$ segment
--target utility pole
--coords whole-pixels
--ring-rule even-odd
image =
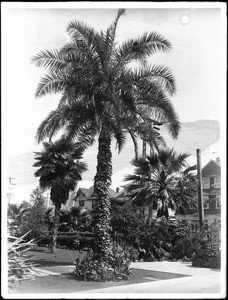
[[[13,194],[11,193],[12,187],[12,185],[15,185],[15,183],[12,183],[12,179],[16,179],[17,178],[8,177],[9,181],[9,191],[7,195],[9,200],[9,203],[10,205],[11,197]]]
[[[199,182],[198,191],[198,195],[199,213],[199,222],[200,228],[202,228],[204,223],[204,214],[203,201],[203,197],[202,180],[202,176],[201,159],[201,150],[199,149],[196,150],[197,160],[197,173]]]

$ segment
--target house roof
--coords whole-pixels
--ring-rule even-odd
[[[79,193],[83,193],[87,199],[88,200],[96,197],[96,194],[94,192],[94,188],[92,185],[89,189],[85,188],[79,188],[75,197],[74,200],[76,200],[77,196],[81,194]],[[109,190],[109,196],[112,197],[116,197],[117,193],[115,193],[110,187]]]
[[[211,175],[220,176],[221,174],[221,168],[220,164],[216,161],[214,160],[210,160],[202,169],[202,177],[207,177]]]
[[[81,193],[85,195],[84,196],[87,198],[90,197],[93,191],[91,191],[91,188],[87,189],[88,188],[79,188],[75,196],[75,198],[81,194]]]

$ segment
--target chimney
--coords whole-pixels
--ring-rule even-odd
[[[119,187],[116,188],[116,193],[119,193]]]
[[[220,163],[220,157],[217,157],[216,159],[217,163],[221,164]]]

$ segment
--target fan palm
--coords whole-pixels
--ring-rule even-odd
[[[8,222],[12,231],[14,235],[19,236],[21,233],[21,226],[23,222],[24,218],[28,212],[29,212],[31,207],[30,206],[28,202],[24,201],[20,204],[12,204],[14,203],[8,204],[8,213],[7,211],[8,217]]]
[[[149,207],[149,222],[151,223],[154,208],[158,209],[157,217],[158,216],[166,215],[164,216],[169,217],[168,208],[169,207],[173,209],[179,208],[180,212],[184,213],[184,209],[191,204],[195,205],[193,198],[197,193],[197,179],[193,172],[196,168],[196,166],[187,167],[186,159],[190,156],[186,153],[178,154],[172,149],[160,149],[158,153],[154,152],[145,158],[139,158],[132,161],[133,166],[135,166],[135,170],[133,175],[127,175],[124,180],[130,182],[128,189],[129,195],[132,200],[139,205],[147,204]]]
[[[51,249],[50,247],[51,252],[54,252],[56,248],[58,225],[59,227],[59,222],[61,205],[66,203],[69,196],[69,192],[75,188],[76,184],[81,178],[82,173],[87,170],[86,164],[79,161],[82,157],[83,152],[84,148],[80,147],[74,143],[68,141],[61,139],[54,142],[55,143],[49,142],[51,143],[44,142],[43,145],[44,148],[42,152],[36,152],[35,155],[36,162],[34,163],[34,167],[40,168],[35,172],[35,176],[40,177],[39,182],[41,189],[51,189],[51,199],[55,207],[53,231],[52,234]]]
[[[37,66],[47,68],[47,75],[42,78],[35,95],[39,97],[52,93],[62,93],[58,108],[51,112],[38,128],[37,135],[38,143],[47,137],[51,138],[60,130],[64,129],[64,135],[68,140],[76,139],[85,145],[89,145],[94,141],[94,137],[98,136],[97,172],[94,181],[94,188],[97,198],[95,207],[96,221],[95,231],[96,239],[96,252],[102,256],[108,248],[110,241],[108,230],[110,211],[110,203],[108,199],[108,189],[111,183],[112,167],[111,141],[114,136],[120,151],[126,140],[126,135],[129,134],[133,140],[137,155],[137,136],[141,136],[146,127],[151,145],[164,143],[163,139],[154,128],[154,124],[161,122],[167,126],[173,137],[177,137],[180,125],[176,114],[168,96],[173,95],[176,89],[175,81],[171,72],[166,67],[146,64],[146,58],[158,51],[168,52],[171,48],[171,44],[159,34],[155,32],[144,34],[136,39],[132,39],[118,45],[115,40],[117,24],[120,18],[126,11],[120,8],[114,21],[107,30],[99,33],[92,28],[78,21],[70,22],[67,29],[72,41],[59,50],[53,51],[43,51],[33,57],[33,61]],[[131,62],[141,62],[140,66],[133,69],[129,67]]]

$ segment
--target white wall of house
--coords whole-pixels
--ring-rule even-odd
[[[74,206],[76,207],[85,208],[89,210],[93,209],[92,208],[92,201],[91,199],[87,199],[86,196],[81,194],[81,195],[76,198],[78,199],[73,202],[75,203]]]

